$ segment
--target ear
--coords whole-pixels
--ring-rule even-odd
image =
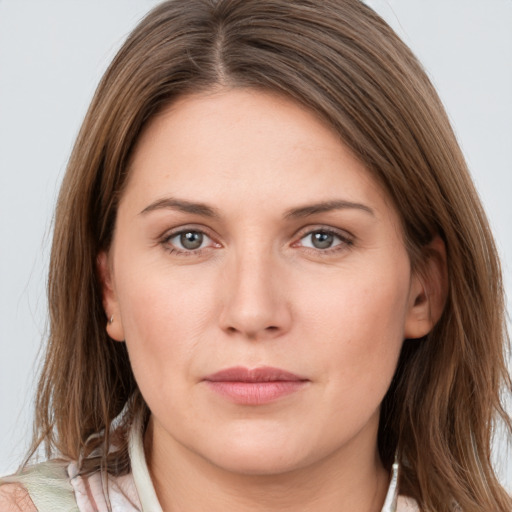
[[[411,280],[408,309],[405,324],[404,337],[410,339],[421,338],[430,332],[440,318],[444,308],[448,291],[448,280],[446,250],[444,242],[439,236],[435,236],[433,240],[422,250],[423,254],[419,267],[414,273]]]
[[[102,292],[102,301],[107,320],[106,329],[109,337],[117,341],[124,341],[125,337],[121,318],[119,305],[113,283],[112,271],[108,255],[105,251],[101,251],[97,258],[97,269],[100,281]]]

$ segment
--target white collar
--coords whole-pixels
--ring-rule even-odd
[[[157,497],[149,472],[146,462],[143,443],[143,427],[141,415],[138,415],[135,420],[130,430],[129,441],[129,454],[132,474],[135,485],[141,504],[142,512],[163,512]]]

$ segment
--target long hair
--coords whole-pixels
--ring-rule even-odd
[[[396,452],[402,465],[401,492],[412,495],[425,511],[447,512],[454,501],[466,512],[512,510],[512,502],[501,487],[491,466],[491,440],[497,419],[512,427],[501,401],[501,391],[511,385],[505,362],[507,339],[500,266],[490,229],[460,150],[440,100],[422,68],[409,49],[380,17],[358,0],[170,0],[156,7],[133,31],[113,61],[99,85],[76,142],[58,199],[49,276],[50,330],[46,357],[38,390],[34,448],[44,442],[49,457],[56,454],[83,461],[84,472],[105,466],[111,474],[129,471],[125,431],[135,414],[149,414],[132,374],[126,347],[107,338],[96,257],[111,244],[118,203],[127,179],[129,158],[141,131],[152,117],[180,96],[218,88],[254,88],[284,95],[307,107],[326,121],[362,162],[391,199],[401,219],[406,245],[414,270],[421,271],[427,245],[435,234],[443,239],[447,249],[448,295],[442,316],[430,334],[420,340],[405,340],[393,382],[382,404],[378,440],[379,454],[388,469]],[[116,432],[115,451],[87,458],[97,447],[111,445],[110,432]]]

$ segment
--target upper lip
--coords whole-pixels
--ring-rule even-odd
[[[268,367],[258,367],[253,369],[249,369],[244,367],[231,367],[217,372],[206,377],[204,380],[214,382],[240,382],[255,383],[262,382],[285,381],[304,381],[309,380],[280,368]]]

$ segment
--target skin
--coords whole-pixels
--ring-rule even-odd
[[[112,339],[126,343],[136,380],[152,414],[145,440],[149,468],[164,511],[176,511],[379,511],[390,479],[377,454],[379,407],[393,376],[404,338],[420,338],[432,328],[435,293],[427,293],[428,283],[412,274],[397,213],[380,187],[330,128],[309,111],[286,98],[263,92],[235,89],[183,97],[150,122],[139,140],[132,159],[128,184],[120,201],[112,247],[99,257],[106,315],[114,321],[106,327]],[[239,405],[212,391],[203,379],[210,374],[232,366],[282,368],[308,380],[299,391],[262,405]],[[202,245],[194,251],[183,246],[179,232],[204,233]],[[174,207],[169,199],[207,205],[216,215]],[[333,201],[351,203],[317,212],[296,209]],[[313,244],[326,230],[334,232],[327,248]]]

